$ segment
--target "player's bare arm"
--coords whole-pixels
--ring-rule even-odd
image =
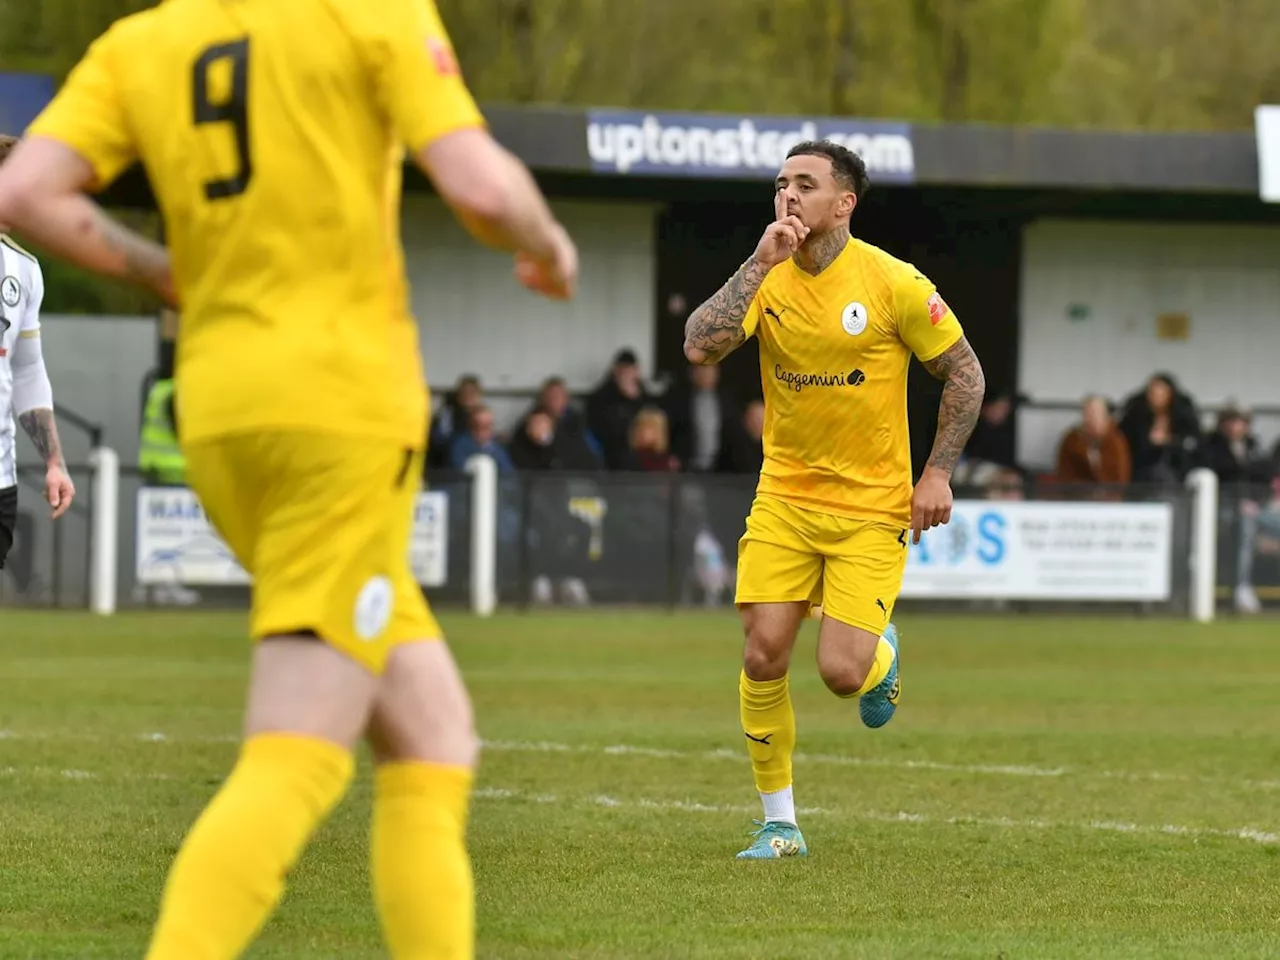
[[[114,221],[86,195],[93,185],[95,175],[89,163],[69,147],[47,138],[34,137],[23,141],[0,170],[0,220],[48,251],[91,271],[148,288],[172,305],[175,298],[168,254],[163,247]]]
[[[773,267],[794,255],[808,237],[809,230],[798,218],[787,214],[785,192],[780,189],[775,195],[775,220],[766,229],[753,254],[715,294],[693,311],[686,323],[684,350],[687,359],[693,364],[714,364],[721,361],[746,340],[744,322],[755,296],[768,273]]]
[[[985,391],[985,377],[980,363],[967,339],[963,338],[938,357],[924,363],[930,374],[944,383],[934,444],[919,482],[914,490],[912,510],[912,540],[918,543],[922,531],[949,522],[953,502],[950,479],[977,422]]]
[[[746,340],[744,322],[754,298],[769,270],[752,255],[715,294],[692,312],[685,325],[684,353],[689,361],[696,364],[714,364],[723,360]]]
[[[49,409],[35,409],[21,414],[17,419],[33,443],[42,461],[47,467],[64,466],[62,449],[53,410]]]
[[[46,468],[45,495],[52,509],[54,519],[62,516],[71,505],[76,492],[67,472],[55,416],[52,409],[42,408],[27,411],[19,415],[18,420],[32,442]]]
[[[577,282],[578,257],[575,245],[561,224],[556,220],[535,180],[522,162],[495,141],[486,130],[464,128],[433,141],[420,151],[416,160],[470,234],[484,244],[516,253],[516,273],[520,282],[536,292],[561,300],[572,296]]]

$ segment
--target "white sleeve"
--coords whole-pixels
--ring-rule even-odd
[[[33,262],[31,268],[29,298],[22,323],[20,335],[38,336],[38,332],[41,327],[40,312],[42,307],[45,290],[42,272],[38,264]]]
[[[10,362],[13,381],[12,394],[13,413],[18,416],[36,409],[53,409],[52,388],[44,361],[40,336],[40,310],[44,294],[43,279],[39,266],[33,266],[30,297]]]

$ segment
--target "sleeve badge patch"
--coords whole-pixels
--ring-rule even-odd
[[[950,312],[947,304],[936,291],[927,299],[927,306],[931,324],[936,325]]]

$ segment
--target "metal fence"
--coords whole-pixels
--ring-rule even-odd
[[[755,491],[755,477],[714,475],[598,473],[586,474],[526,473],[499,477],[496,516],[496,586],[499,603],[509,607],[631,605],[669,608],[732,605],[737,544]],[[89,494],[94,471],[79,464],[69,471],[80,493],[75,507],[55,524],[41,499],[42,471],[22,469],[17,539],[7,569],[0,573],[0,604],[53,607],[87,606],[94,504]],[[901,609],[1096,609],[1186,615],[1189,602],[1193,503],[1189,491],[1180,486],[1075,487],[1033,482],[1025,486],[956,490],[957,500],[1044,503],[1164,503],[1170,505],[1169,596],[1163,601],[1097,603],[1073,601],[903,598]],[[1219,606],[1255,610],[1255,604],[1280,606],[1280,494],[1264,488],[1222,488],[1217,515],[1217,577]],[[135,510],[142,479],[135,469],[123,468],[119,480],[117,574],[120,607],[185,605],[245,607],[248,593],[243,587],[142,586],[135,581]],[[466,473],[433,472],[428,486],[449,496],[446,583],[427,592],[441,606],[467,605],[471,591],[473,480]],[[970,548],[961,524],[946,533],[946,550],[957,555]]]

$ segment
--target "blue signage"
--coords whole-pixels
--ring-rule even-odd
[[[50,101],[55,93],[56,87],[52,77],[37,74],[0,72],[0,132],[19,137]]]
[[[592,110],[588,112],[588,149],[592,168],[595,172],[628,175],[771,179],[780,168],[789,149],[800,141],[825,139],[846,146],[863,158],[872,182],[912,183],[916,175],[910,125],[902,123],[825,118],[748,117],[718,114],[657,113],[609,110]]]

